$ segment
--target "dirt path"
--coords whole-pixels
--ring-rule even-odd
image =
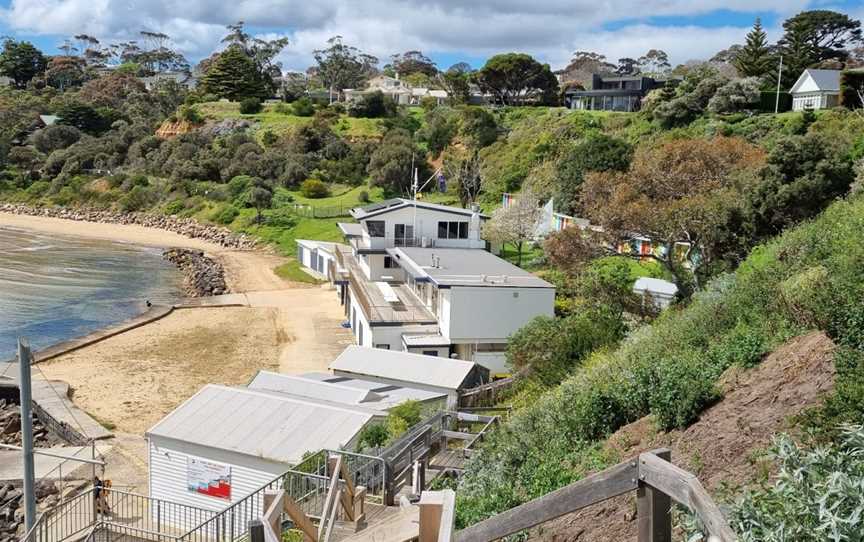
[[[664,433],[656,431],[652,418],[644,418],[619,430],[607,442],[606,449],[614,455],[626,459],[648,450],[664,447],[672,449],[672,461],[677,465],[696,474],[715,499],[728,497],[754,481],[759,471],[759,455],[769,447],[774,434],[792,430],[791,418],[808,408],[819,404],[823,396],[833,388],[834,378],[833,354],[834,346],[830,339],[821,332],[814,332],[791,340],[769,356],[756,368],[748,370],[733,368],[723,378],[724,398],[701,415],[700,420],[683,430]],[[635,495],[627,494],[564,517],[543,526],[542,531],[533,533],[532,539],[552,540],[556,542],[575,541],[636,541]]]

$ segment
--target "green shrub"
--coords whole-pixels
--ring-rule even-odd
[[[241,114],[256,114],[261,112],[263,108],[261,101],[257,98],[252,97],[241,100],[239,108]]]
[[[239,175],[232,178],[228,183],[228,189],[232,198],[238,198],[248,189],[252,181],[252,177],[245,175]]]
[[[307,179],[302,184],[300,189],[301,193],[304,197],[316,199],[328,197],[330,194],[330,190],[326,183],[317,179]]]
[[[379,423],[374,423],[363,428],[358,437],[358,442],[357,446],[360,451],[372,448],[380,447],[386,444],[389,435],[387,426]]]
[[[153,193],[146,187],[139,185],[135,185],[129,192],[120,199],[119,204],[120,210],[124,212],[133,212],[142,210],[153,204]]]
[[[415,425],[421,421],[421,405],[418,401],[408,400],[390,409],[389,414],[391,416],[402,419],[411,427]]]
[[[294,115],[304,117],[310,117],[314,115],[315,111],[314,105],[311,100],[307,97],[302,97],[294,102],[292,105]]]
[[[265,130],[262,135],[262,142],[266,147],[270,147],[274,145],[278,141],[278,137],[275,133],[270,130]]]
[[[778,468],[772,485],[746,494],[731,510],[730,522],[742,542],[750,542],[774,540],[802,541],[833,540],[861,540],[861,518],[863,511],[861,493],[864,483],[864,428],[860,425],[843,426],[839,442],[830,448],[807,449],[797,444],[789,436],[783,436],[775,441],[771,454]]]
[[[50,190],[51,186],[50,182],[44,181],[36,181],[27,188],[26,191],[28,198],[32,199],[36,199],[40,198],[46,194]]]
[[[269,212],[266,216],[266,224],[271,226],[285,228],[291,228],[297,225],[298,218],[292,213],[290,209],[284,208],[278,208]]]
[[[237,217],[240,213],[238,209],[233,205],[227,204],[223,204],[216,207],[210,214],[209,219],[214,222],[219,224],[226,225],[231,224]]]
[[[369,193],[365,190],[361,190],[358,194],[358,201],[361,203],[368,203],[370,202],[370,198]]]
[[[273,107],[273,111],[278,114],[287,115],[292,114],[292,110],[291,106],[283,102],[280,102]]]
[[[193,124],[199,124],[204,121],[197,109],[193,106],[187,105],[182,105],[178,110],[177,114],[179,119]]]
[[[185,210],[185,202],[181,199],[176,199],[171,201],[166,204],[163,211],[165,215],[176,215],[180,213]]]
[[[696,356],[688,356],[683,359],[666,359],[654,367],[654,381],[650,388],[645,390],[649,394],[649,409],[656,417],[659,427],[665,430],[685,427],[697,419],[700,412],[720,396],[714,383],[719,375],[712,366]]]

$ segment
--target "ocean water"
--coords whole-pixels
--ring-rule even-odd
[[[147,299],[155,303],[171,303],[182,295],[182,274],[171,264],[162,259],[160,249],[111,242],[50,235],[0,227],[0,361],[15,357],[17,337],[22,336],[29,340],[34,350],[77,337],[145,312]]]

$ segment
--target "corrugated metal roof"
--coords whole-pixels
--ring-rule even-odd
[[[362,220],[366,218],[409,206],[415,206],[419,209],[426,209],[435,210],[457,214],[471,216],[474,212],[470,209],[448,206],[402,198],[393,198],[362,207],[351,209],[350,213],[355,219]],[[489,218],[487,214],[478,213],[481,218],[485,219]]]
[[[376,377],[455,390],[459,388],[471,372],[475,365],[473,362],[389,350],[370,348],[353,345],[347,347],[330,365],[330,369],[369,377]]]
[[[427,277],[437,284],[443,286],[519,287],[542,288],[554,288],[553,285],[526,271],[484,250],[451,248],[388,248],[388,253],[395,257],[401,267],[417,279]],[[434,255],[436,266],[432,266]]]
[[[288,375],[266,371],[259,371],[246,387],[249,389],[262,390],[292,394],[297,396],[351,405],[360,405],[367,402],[378,401],[383,398],[369,390],[354,388],[333,383],[320,382],[296,376]]]
[[[274,393],[209,384],[165,417],[147,432],[147,436],[163,437],[279,462],[293,464],[300,462],[304,453],[326,448],[335,449],[351,441],[370,420],[381,416],[354,408]]]
[[[344,376],[337,376],[327,373],[308,373],[299,376],[304,379],[328,383],[372,392],[382,399],[364,405],[382,410],[387,410],[409,400],[423,402],[446,398],[446,393],[423,390],[406,386],[389,386],[378,381]]]
[[[678,290],[677,286],[673,283],[665,280],[646,277],[640,277],[635,281],[633,289],[636,292],[640,293],[644,292],[668,295],[673,296],[677,294]]]
[[[345,236],[360,236],[364,233],[361,225],[357,223],[340,223],[342,222],[336,224]]]

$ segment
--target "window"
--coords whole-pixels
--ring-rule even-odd
[[[394,242],[395,246],[413,246],[413,225],[397,224],[395,226],[395,236]]]
[[[365,222],[367,229],[369,233],[370,237],[381,238],[385,237],[385,221],[370,221]]]
[[[422,351],[423,355],[432,356],[438,357],[438,351],[436,350],[426,350]]]
[[[387,269],[395,269],[399,267],[394,261],[392,257],[390,256],[385,256],[384,259],[384,268]]]
[[[375,344],[375,348],[381,349],[390,350],[390,344]]]
[[[454,221],[450,222],[446,221],[438,221],[438,239],[468,239],[468,222],[462,221]]]

